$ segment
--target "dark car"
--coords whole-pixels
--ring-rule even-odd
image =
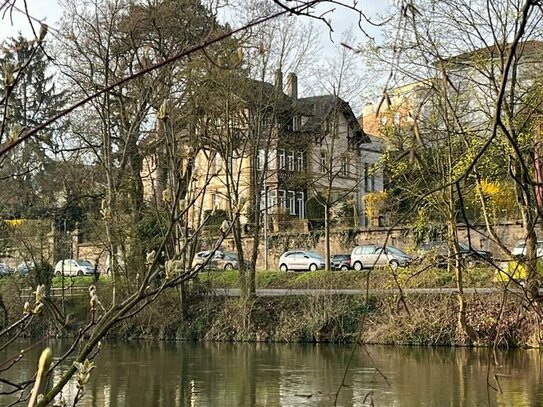
[[[423,260],[429,260],[435,263],[439,267],[447,267],[449,257],[448,250],[448,246],[446,241],[430,241],[419,246],[418,250],[419,258]],[[491,252],[476,249],[463,242],[459,242],[459,253],[462,259],[468,267],[473,267],[477,265],[481,265],[488,264],[493,258]]]
[[[352,269],[351,264],[351,255],[349,254],[334,254],[336,255],[331,255],[330,260],[330,268],[333,270],[340,270],[344,271]]]

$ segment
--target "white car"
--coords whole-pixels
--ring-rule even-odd
[[[66,259],[64,260],[60,260],[55,266],[55,275],[59,276],[63,274],[69,276],[74,276],[93,275],[97,272],[97,268],[93,264],[86,260]]]
[[[301,271],[305,270],[314,271],[325,268],[325,260],[320,254],[310,251],[295,250],[291,251],[288,251],[282,254],[279,260],[279,268],[282,272],[286,272],[290,270],[297,270]]]
[[[524,240],[518,240],[511,252],[513,256],[525,255],[526,251],[526,241]],[[543,243],[542,239],[537,241],[537,245],[536,256],[539,257],[543,257]]]

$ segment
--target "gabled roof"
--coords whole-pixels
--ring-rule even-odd
[[[355,140],[359,143],[368,143],[371,141],[366,133],[363,131],[350,106],[347,102],[335,95],[321,95],[297,99],[293,101],[294,112],[307,118],[303,123],[300,129],[303,132],[315,132],[319,131],[334,109],[338,109],[342,112],[351,128],[355,129]]]
[[[276,105],[279,101],[283,108],[291,99],[285,94],[282,91],[278,92],[274,85],[270,84],[270,83],[258,80],[248,79],[246,86],[239,90],[239,95],[252,106],[265,105]]]
[[[508,43],[506,44],[495,44],[449,57],[444,60],[446,62],[456,64],[468,63],[480,58],[489,59],[493,59],[503,55],[511,49],[513,43]],[[543,41],[533,40],[520,42],[518,43],[517,52],[519,54],[526,57],[531,56],[539,56],[543,54]]]

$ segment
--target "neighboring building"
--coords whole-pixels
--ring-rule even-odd
[[[275,84],[257,81],[248,81],[246,91],[240,90],[238,95],[244,102],[245,106],[235,129],[239,132],[235,143],[227,143],[228,137],[220,135],[225,122],[232,122],[230,118],[216,118],[215,136],[210,136],[208,131],[204,132],[208,137],[196,157],[191,191],[197,202],[190,214],[191,223],[196,226],[204,214],[216,210],[230,211],[232,203],[240,209],[243,217],[247,217],[251,209],[245,205],[250,196],[260,195],[260,211],[266,211],[276,224],[282,220],[307,219],[306,206],[307,200],[318,194],[330,197],[334,200],[351,200],[354,207],[355,224],[362,224],[363,218],[362,198],[365,192],[383,189],[382,175],[372,169],[382,153],[380,143],[363,132],[348,103],[335,95],[326,95],[298,98],[297,76],[291,72],[287,77],[287,93],[283,92],[282,72],[276,71]],[[152,165],[147,170],[151,176],[154,172]],[[257,187],[261,193],[252,195]],[[230,126],[228,134],[233,134]]]
[[[413,158],[421,146],[427,150],[438,149],[448,141],[451,134],[461,137],[469,137],[474,141],[486,141],[493,127],[496,105],[502,82],[507,57],[511,44],[498,44],[453,56],[436,62],[433,67],[434,76],[386,90],[384,97],[380,100],[365,106],[359,123],[366,133],[381,136],[384,149],[392,155]],[[543,149],[538,141],[540,101],[535,99],[534,95],[539,95],[542,81],[540,72],[543,65],[543,41],[527,41],[519,44],[507,82],[502,110],[503,118],[507,117],[506,125],[524,137],[530,133],[534,134],[534,143],[531,147],[537,156],[543,156]],[[534,179],[538,182],[543,179],[543,164],[534,159]],[[543,189],[536,188],[539,201],[543,203]],[[456,148],[454,153],[461,156],[464,150]]]

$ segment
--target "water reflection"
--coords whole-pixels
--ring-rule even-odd
[[[347,368],[344,385],[339,393],[337,406],[357,406],[370,405],[371,401],[377,406],[542,406],[541,353],[536,350],[518,350],[493,354],[488,350],[402,347],[357,347],[353,353],[351,346],[325,345],[194,343],[171,343],[122,342],[106,344],[96,359],[97,368],[80,405],[87,407],[155,406],[160,407],[183,406],[331,406]],[[22,380],[32,377],[39,353],[37,349],[28,353],[16,371],[9,372],[9,379]],[[75,382],[71,382],[64,392],[65,398],[70,402],[76,391]],[[21,343],[1,355],[3,359],[29,344]],[[67,344],[57,342],[50,344],[57,356]],[[56,382],[68,364],[55,372],[52,382]],[[487,387],[487,382],[500,391]]]

